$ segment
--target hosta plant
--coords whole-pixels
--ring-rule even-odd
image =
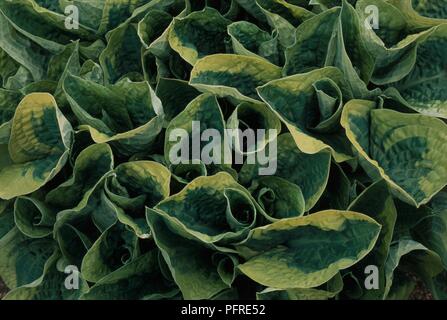
[[[0,0],[0,277],[9,290],[4,299],[409,299],[418,278],[436,299],[447,299],[447,0],[129,0],[101,1]],[[244,143],[244,130],[269,133],[257,136],[255,146]],[[219,137],[219,144],[206,144],[212,138]],[[183,156],[176,160],[171,156],[181,151]],[[236,133],[231,141],[228,132]]]

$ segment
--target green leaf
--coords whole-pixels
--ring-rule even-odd
[[[158,250],[151,250],[151,251],[137,258],[131,262],[104,277],[93,286],[89,290],[81,296],[81,299],[88,300],[126,300],[147,299],[168,298],[172,297],[179,291],[165,279],[161,272],[158,260]]]
[[[15,227],[14,214],[14,201],[8,201],[0,200],[0,239],[2,239],[9,231]]]
[[[444,57],[447,53],[447,25],[445,24],[434,29],[426,39],[417,46],[417,57],[413,68],[409,74],[400,81],[391,85],[398,89],[399,93],[407,102],[409,107],[420,113],[441,118],[447,119],[447,95],[443,89],[447,80],[447,64]]]
[[[265,15],[262,10],[255,0],[235,0],[239,6],[245,10],[252,17],[259,21],[263,22],[267,22]]]
[[[73,170],[73,176],[51,191],[46,195],[45,202],[60,209],[68,209],[76,207],[82,200],[85,194],[92,190],[101,178],[106,174],[112,170],[114,162],[112,151],[107,144],[97,144],[88,147],[81,152],[76,159]]]
[[[89,131],[95,143],[110,143],[120,154],[130,155],[147,150],[153,143],[156,137],[162,128],[163,120],[163,110],[161,102],[150,87],[147,82],[132,82],[128,79],[124,79],[116,84],[109,86],[104,86],[69,74],[64,83],[64,89],[73,112],[81,124],[80,129]]]
[[[58,51],[62,50],[63,46],[69,44],[74,37],[88,39],[93,39],[93,35],[81,25],[77,28],[65,28],[66,17],[64,13],[64,7],[56,12],[41,6],[34,0],[18,0],[16,1],[5,1],[0,4],[0,10],[11,23],[15,29],[40,46],[53,53],[57,53]]]
[[[347,211],[328,210],[302,217],[283,219],[266,226],[252,230],[248,239],[238,246],[238,250],[248,261],[238,266],[241,272],[260,284],[280,289],[307,288],[317,287],[335,276],[339,270],[346,269],[361,260],[373,247],[379,235],[381,226],[371,218],[359,213]]]
[[[228,54],[217,54],[204,57],[195,64],[191,74],[190,84],[199,90],[212,93],[222,97],[230,97],[240,101],[259,103],[256,87],[263,85],[270,81],[281,77],[281,69],[261,58],[247,56]]]
[[[165,158],[166,162],[176,164],[182,163],[186,164],[190,163],[197,164],[198,161],[207,157],[206,164],[211,164],[210,162],[224,163],[225,141],[222,141],[225,136],[225,125],[221,109],[215,96],[208,94],[202,94],[190,102],[169,124],[166,130],[164,150]],[[202,135],[207,128],[211,136],[204,139]]]
[[[304,153],[299,150],[290,134],[283,134],[278,137],[277,142],[277,153],[276,158],[273,154],[269,160],[270,162],[275,163],[277,168],[274,176],[282,178],[298,186],[302,191],[305,202],[305,210],[308,211],[315,205],[321,196],[326,186],[329,175],[330,161],[331,157],[329,152],[323,151],[313,154],[308,154]],[[259,175],[260,163],[251,164],[246,162],[241,170],[239,176],[242,184],[247,185]]]
[[[167,168],[158,163],[150,161],[136,161],[120,164],[107,180],[105,189],[106,193],[110,200],[122,210],[118,211],[117,217],[120,222],[131,227],[139,238],[149,238],[150,232],[145,217],[145,206],[151,208],[161,201],[169,196],[170,190],[170,182],[171,174]]]
[[[407,114],[385,109],[374,109],[374,103],[362,100],[351,100],[344,108],[341,122],[349,139],[362,158],[366,160],[364,167],[371,167],[387,181],[395,193],[403,200],[417,207],[426,203],[447,184],[447,164],[442,152],[442,146],[447,139],[447,125],[438,119],[422,115],[412,114]]]
[[[87,252],[83,259],[81,267],[81,272],[85,280],[92,282],[97,282],[101,279],[119,268],[128,264],[136,258],[139,254],[138,239],[133,231],[128,230],[125,225],[118,222],[103,233]]]
[[[208,174],[207,169],[204,163],[200,161],[200,164],[182,164],[182,163],[175,165],[170,164],[169,169],[171,172],[174,179],[181,184],[182,184],[182,188],[183,187],[196,178],[200,176],[207,176]]]
[[[369,24],[376,21],[371,21],[371,12],[368,6],[373,5],[377,8],[379,13],[378,20],[378,28],[373,28],[368,30],[364,30],[365,34],[365,38],[369,43],[371,51],[378,50],[383,50],[382,54],[386,53],[385,49],[390,49],[388,53],[391,53],[393,48],[395,50],[403,48],[403,42],[399,43],[411,34],[407,20],[403,12],[397,8],[387,0],[374,0],[370,1],[360,0],[356,2],[356,10],[362,21],[364,21]],[[385,57],[379,56],[379,67],[381,62],[385,62]],[[375,44],[378,48],[374,48]]]
[[[19,67],[19,64],[13,59],[9,56],[7,52],[0,48],[0,72],[1,82],[4,88],[6,84],[9,77],[14,75]]]
[[[445,19],[447,19],[447,9],[446,5],[445,0],[442,0],[438,2],[426,0],[416,0],[412,2],[414,10],[416,11],[423,16],[434,18]]]
[[[340,8],[335,8],[323,12],[304,22],[296,29],[295,39],[295,43],[286,49],[285,53],[286,61],[283,72],[286,75],[290,75],[307,72],[313,69],[324,67],[326,59],[328,55],[329,45],[338,21],[340,13]]]
[[[230,286],[223,279],[218,271],[219,262],[223,259],[215,259],[217,251],[213,248],[205,245],[192,239],[185,238],[173,232],[169,224],[157,210],[148,210],[146,216],[156,243],[160,249],[176,283],[180,289],[185,300],[209,299]],[[233,270],[235,266],[230,266]],[[221,268],[225,266],[221,264]]]
[[[94,18],[99,20],[98,32],[99,33],[104,33],[110,30],[116,30],[125,23],[134,22],[131,20],[137,20],[143,18],[145,13],[149,10],[154,9],[163,9],[172,5],[174,1],[172,0],[157,0],[149,2],[145,0],[137,0],[130,2],[126,0],[116,0],[112,1],[107,1],[103,3],[94,4],[101,10],[101,15]],[[91,10],[92,1],[79,0],[77,1],[82,1],[84,6],[87,5],[86,10]]]
[[[196,178],[190,183],[180,192],[160,202],[155,208],[183,228],[186,233],[196,238],[205,243],[225,243],[238,241],[244,239],[249,230],[256,224],[257,214],[260,209],[247,190],[238,184],[228,173],[221,172],[213,176]]]
[[[226,31],[230,21],[226,19],[216,10],[212,8],[207,7],[201,11],[194,12],[183,18],[175,18],[169,32],[169,43],[172,49],[179,53],[184,60],[193,65],[200,59],[208,55],[226,52],[225,41],[227,35]]]
[[[271,221],[276,221],[285,218],[304,215],[305,207],[305,200],[302,191],[300,187],[282,178],[274,176],[267,176],[265,177],[261,177],[255,180],[250,188],[251,193],[261,207],[267,215],[267,219]]]
[[[0,47],[14,60],[23,67],[30,72],[35,81],[41,80],[45,74],[48,61],[48,53],[14,29],[14,28],[4,15],[0,11]]]
[[[292,289],[285,290],[281,290],[273,288],[267,288],[257,294],[257,299],[260,300],[327,300],[333,298],[342,291],[343,287],[343,280],[339,272],[335,276],[326,283],[316,288]]]
[[[440,257],[446,269],[447,269],[447,195],[445,192],[441,192],[435,196],[429,204],[429,207],[427,213],[421,217],[417,224],[413,226],[412,231],[413,238],[437,253]]]
[[[317,208],[330,208],[340,210],[346,210],[348,207],[351,201],[355,196],[353,193],[353,189],[355,186],[355,184],[351,182],[341,166],[335,162],[332,162],[330,170],[330,174],[326,188],[317,205]]]
[[[5,85],[5,89],[12,90],[19,90],[25,95],[33,92],[40,91],[46,92],[46,90],[39,89],[42,87],[47,88],[48,86],[51,90],[54,86],[54,82],[52,82],[41,80],[35,83],[32,83],[33,77],[31,73],[24,67],[20,66],[15,74],[9,78]],[[49,91],[48,93],[53,93],[53,91]]]
[[[160,78],[157,85],[156,92],[156,96],[160,98],[163,106],[166,121],[170,121],[176,116],[195,98],[200,94],[195,88],[191,86],[186,82],[181,80],[175,79]],[[177,94],[172,94],[173,91]]]
[[[329,53],[325,65],[335,66],[342,71],[349,87],[356,98],[369,98],[377,95],[381,89],[369,90],[367,86],[373,72],[375,62],[373,57],[367,48],[367,44],[363,36],[362,21],[353,7],[345,0],[343,0],[339,19],[328,49]]]
[[[56,245],[54,241],[48,238],[34,239],[28,238],[20,232],[17,228],[12,228],[0,241],[0,246],[2,249],[0,252],[0,276],[8,287],[12,289],[34,282],[43,275],[45,263],[53,253]]]
[[[64,258],[74,265],[80,266],[83,258],[88,250],[101,234],[115,224],[117,220],[118,209],[106,196],[103,189],[106,177],[102,177],[92,188],[86,191],[78,205],[73,208],[64,210],[59,212],[54,227],[54,237],[57,241]]]
[[[9,291],[5,299],[61,300],[142,299],[283,300],[408,299],[420,279],[437,300],[446,298],[447,252],[447,177],[446,74],[447,0],[0,0],[0,275]],[[379,290],[365,289],[372,279],[369,266],[378,267]],[[69,290],[65,284],[79,276],[79,290]]]
[[[19,92],[12,90],[0,89],[0,127],[2,127],[9,121],[13,118],[16,108],[18,104],[23,97],[23,95]]]
[[[405,77],[413,69],[417,56],[418,45],[426,40],[427,36],[431,34],[433,30],[429,29],[442,23],[444,21],[421,17],[411,8],[411,0],[394,1],[376,0],[368,1],[364,0],[357,1],[357,12],[363,21],[370,22],[371,18],[370,11],[366,9],[371,5],[377,7],[379,13],[378,20],[378,29],[364,29],[364,38],[368,45],[368,49],[375,57],[375,66],[371,81],[376,84],[381,85],[387,84],[398,81]]]
[[[137,28],[134,24],[126,23],[111,31],[108,35],[108,43],[106,49],[100,54],[100,63],[104,73],[106,83],[114,84],[119,80],[128,77],[135,81],[142,81],[141,68],[141,49],[142,45],[137,33]]]
[[[61,53],[52,57],[49,62],[48,74],[48,78],[56,82],[57,80],[57,86],[54,94],[56,99],[61,106],[62,110],[67,108],[64,108],[68,103],[62,88],[65,80],[69,73],[74,74],[79,74],[81,70],[80,60],[79,53],[79,42],[74,42],[74,43],[67,45]]]
[[[171,55],[175,52],[170,46],[169,41],[169,36],[170,30],[174,22],[173,19],[168,26],[159,37],[149,44],[143,43],[148,46],[148,52],[152,54],[159,59],[164,60],[169,60]],[[185,8],[175,18],[182,18],[188,15],[191,10],[189,2],[185,2]],[[141,33],[140,36],[141,38]]]
[[[245,154],[257,152],[263,150],[267,144],[275,139],[281,130],[281,122],[271,110],[264,104],[253,104],[245,102],[237,106],[227,121],[227,129],[237,130],[234,139],[235,139],[234,144],[235,151]],[[253,144],[241,145],[243,141],[243,136],[246,130],[252,130],[253,133],[256,133],[256,140]],[[266,135],[260,135],[259,132],[264,132]]]
[[[141,41],[145,48],[149,48],[150,44],[154,42],[158,38],[162,35],[163,31],[168,28],[172,20],[172,16],[168,13],[162,10],[158,10],[154,9],[149,11],[145,16],[138,24],[138,35]]]
[[[299,1],[298,5],[294,4],[298,1],[272,0],[256,0],[256,2],[261,8],[267,16],[267,20],[269,20],[269,14],[274,14],[282,17],[286,20],[292,25],[296,26],[307,19],[313,16],[313,13],[309,11],[306,7],[307,5],[306,1]]]
[[[80,295],[87,290],[87,284],[77,271],[73,271],[72,276],[78,275],[79,277],[78,290],[70,290],[64,285],[67,280],[67,274],[57,269],[59,253],[55,251],[45,264],[43,274],[33,282],[11,290],[4,298],[6,300],[75,300],[79,299]]]
[[[11,133],[8,146],[8,151],[9,163],[3,164],[0,168],[0,199],[11,199],[17,196],[29,194],[39,189],[54,177],[61,169],[67,160],[72,138],[72,128],[70,124],[58,108],[54,99],[51,95],[43,93],[35,93],[27,96],[21,101],[16,110],[11,126]]]
[[[387,184],[384,180],[380,180],[369,187],[356,198],[347,209],[352,211],[361,212],[376,220],[382,226],[381,231],[375,246],[369,254],[360,262],[354,266],[352,271],[354,276],[360,279],[365,275],[366,266],[373,265],[378,267],[379,271],[378,278],[380,288],[367,290],[363,294],[362,299],[382,299],[385,289],[385,265],[389,252],[393,234],[397,214],[391,194],[389,192]]]
[[[31,238],[43,238],[52,234],[53,229],[53,225],[55,221],[55,212],[53,211],[44,203],[35,199],[27,197],[20,197],[16,199],[14,209],[14,218],[16,226],[22,233]]]
[[[254,24],[244,21],[239,21],[228,25],[228,34],[230,34],[233,50],[236,54],[242,55],[263,57],[272,63],[278,65],[279,63],[278,41],[276,36],[271,35],[264,31]]]
[[[276,30],[280,44],[285,48],[291,46],[294,42],[294,33],[295,29],[299,24],[315,15],[305,8],[294,5],[283,0],[256,0],[256,2],[264,14],[271,28]]]
[[[342,72],[336,68],[327,67],[322,69],[318,69],[305,74],[299,74],[272,81],[258,88],[258,93],[265,102],[285,124],[291,133],[299,149],[303,152],[313,154],[329,148],[337,162],[342,162],[352,158],[351,147],[339,123],[344,101],[351,98],[352,94],[344,79]]]
[[[391,4],[400,10],[405,16],[411,29],[428,28],[437,25],[443,24],[446,22],[445,17],[445,6],[444,11],[439,7],[444,5],[443,0],[441,0],[441,3],[433,2],[425,8],[428,9],[431,7],[431,9],[438,12],[432,17],[426,17],[420,14],[416,9],[421,10],[422,3],[417,3],[421,0],[388,0]]]
[[[438,269],[438,261],[439,257],[433,257],[433,253],[423,245],[415,241],[408,239],[403,239],[392,245],[390,249],[389,255],[386,262],[385,269],[385,287],[384,298],[386,298],[390,292],[393,284],[395,271],[398,267],[403,257],[411,254],[415,254],[419,253],[427,255],[430,258],[435,258],[435,260],[430,261],[431,263],[430,268]],[[437,270],[438,274],[441,270]]]

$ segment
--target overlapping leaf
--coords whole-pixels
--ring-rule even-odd
[[[415,276],[422,281],[436,299],[447,299],[446,192],[447,179],[446,66],[447,13],[445,0],[193,0],[0,0],[0,277],[9,289],[6,299],[408,299],[415,286]],[[77,282],[78,290],[71,290],[69,281]]]

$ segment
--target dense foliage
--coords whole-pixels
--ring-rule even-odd
[[[447,299],[447,18],[447,0],[0,0],[0,276],[10,289],[6,299],[331,299],[407,299],[414,286],[414,275],[423,280],[436,299]],[[274,175],[259,175],[260,163],[231,164],[173,163],[168,155],[174,147],[168,136],[179,127],[191,133],[193,120],[222,133],[227,128],[277,129],[278,134],[259,141],[255,149],[244,152],[244,157],[265,151],[274,142],[277,146]],[[79,15],[78,28],[67,27],[67,5],[74,5]],[[79,269],[79,289],[67,287],[67,276],[78,275],[73,267]],[[364,286],[373,283],[376,271],[378,286]],[[368,26],[377,17],[378,26]]]

